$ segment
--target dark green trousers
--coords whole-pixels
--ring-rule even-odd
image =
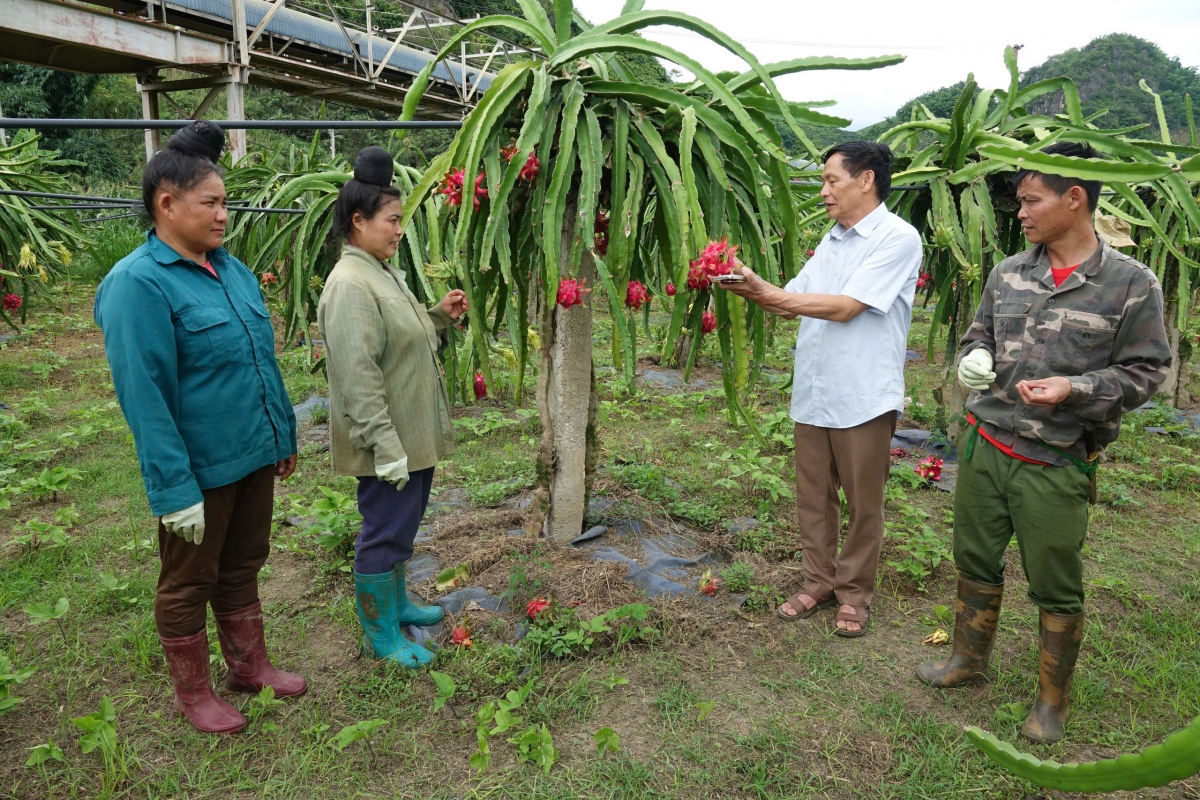
[[[1029,600],[1044,610],[1058,614],[1075,614],[1083,611],[1083,572],[1081,552],[1087,532],[1089,479],[1073,466],[1040,466],[1012,458],[978,436],[970,462],[959,464],[954,502],[953,556],[958,569],[973,580],[994,584],[1003,583],[1006,547],[1015,533],[1029,587]]]

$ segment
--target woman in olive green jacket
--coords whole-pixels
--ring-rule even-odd
[[[412,556],[414,538],[426,508],[436,463],[453,449],[447,392],[437,352],[440,333],[468,309],[463,291],[450,291],[437,306],[426,310],[408,288],[403,273],[386,263],[395,253],[403,232],[399,226],[402,208],[398,190],[392,186],[392,157],[380,147],[367,147],[356,157],[354,177],[341,188],[335,209],[334,229],[345,241],[341,256],[326,282],[318,307],[318,324],[324,341],[331,400],[331,455],[334,472],[359,478],[358,499],[364,525],[355,545],[354,575],[359,618],[363,627],[365,652],[414,668],[433,660],[432,653],[401,635],[401,625],[436,625],[444,611],[438,606],[419,606],[409,601],[405,586],[405,561]]]

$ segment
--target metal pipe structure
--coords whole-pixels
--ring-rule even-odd
[[[398,129],[460,129],[463,122],[456,120],[415,120],[409,121],[381,120],[209,120],[224,129],[235,130],[288,130],[345,129],[385,130]],[[6,129],[21,128],[40,130],[65,129],[115,130],[180,129],[195,120],[127,119],[62,119],[42,118],[36,119],[0,118],[0,128]]]
[[[140,199],[103,197],[83,195],[38,192],[19,190],[0,190],[0,196],[12,196],[45,199],[77,200],[80,204],[54,205],[30,205],[29,209],[40,210],[95,210],[139,208],[143,205]],[[257,207],[229,205],[227,211],[248,211],[264,213],[295,214],[305,214],[305,209]]]
[[[142,209],[141,201],[124,203],[108,204],[77,204],[55,205],[34,205],[27,207],[33,210],[53,211],[60,210],[103,210],[126,209]],[[226,206],[226,211],[246,211],[262,213],[293,214],[302,214],[307,213],[304,209],[236,206]]]

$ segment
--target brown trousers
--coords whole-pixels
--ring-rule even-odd
[[[208,603],[218,613],[227,613],[247,607],[258,601],[257,575],[268,558],[276,465],[270,464],[231,484],[202,491],[204,499],[205,530],[201,545],[189,543],[179,536],[167,532],[160,522],[158,534],[161,564],[154,609],[157,632],[164,638],[176,638],[194,635],[205,627]]]
[[[870,605],[873,596],[884,527],[883,511],[885,486],[890,468],[890,442],[896,427],[896,413],[891,411],[855,427],[842,429],[795,424],[795,443],[797,487],[797,506],[803,552],[801,567],[805,592],[818,600],[834,595],[840,603],[861,607]],[[840,553],[838,547],[841,524],[841,505],[837,490],[843,488],[850,511],[848,532]]]

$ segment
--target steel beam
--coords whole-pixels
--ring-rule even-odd
[[[56,68],[84,72],[108,71],[137,72],[153,65],[170,65],[183,67],[229,63],[232,55],[228,43],[175,28],[115,14],[89,7],[51,0],[4,0],[0,21],[0,58]],[[109,62],[120,69],[96,69],[99,61]]]

